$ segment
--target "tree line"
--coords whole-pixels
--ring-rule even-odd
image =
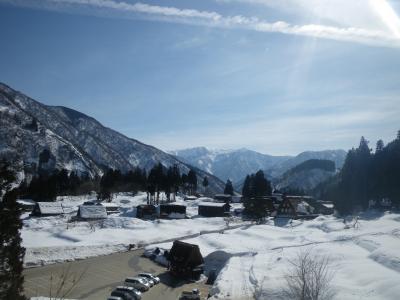
[[[370,149],[368,141],[362,136],[358,147],[351,149],[348,153],[344,164],[339,174],[330,181],[322,186],[320,191],[322,199],[333,201],[337,210],[341,213],[345,214],[353,212],[356,209],[367,209],[371,200],[379,202],[383,199],[389,199],[394,207],[400,208],[400,186],[399,182],[400,174],[400,131],[398,131],[397,138],[389,143],[385,146],[383,140],[378,140],[374,151]]]
[[[175,196],[178,191],[188,194],[193,195],[197,192],[198,186],[198,176],[192,168],[187,174],[181,174],[178,165],[174,165],[167,168],[158,162],[148,173],[145,169],[137,168],[123,174],[120,170],[107,169],[102,176],[91,177],[86,173],[79,174],[74,171],[70,172],[64,169],[51,171],[53,172],[42,170],[28,183],[25,179],[20,186],[20,193],[21,197],[30,198],[37,201],[54,201],[57,196],[86,194],[96,190],[99,201],[111,201],[113,193],[128,192],[146,191],[148,195],[148,203],[159,203],[161,191],[165,193],[168,201],[175,200]],[[202,179],[202,187],[206,190],[209,184],[207,176]]]

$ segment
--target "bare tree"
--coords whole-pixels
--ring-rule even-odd
[[[295,260],[294,261],[290,261],[291,267],[285,276],[287,286],[283,288],[283,293],[287,299],[306,300],[325,300],[334,299],[335,293],[331,286],[331,282],[334,276],[334,272],[332,271],[330,258],[326,256],[315,255],[313,251],[309,249],[306,249],[299,252]]]
[[[75,289],[78,284],[82,279],[88,270],[86,269],[78,273],[72,273],[69,266],[62,269],[61,273],[55,275],[51,274],[50,278],[50,282],[49,293],[50,300],[63,300]]]

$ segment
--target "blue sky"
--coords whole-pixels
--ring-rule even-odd
[[[94,117],[104,124],[131,137],[166,150],[200,146],[215,148],[247,148],[270,154],[296,154],[304,150],[347,149],[357,145],[361,135],[367,136],[373,148],[377,139],[393,140],[400,125],[400,1],[372,0],[279,0],[239,0],[165,1],[73,0],[0,0],[0,81],[46,104],[71,107]]]

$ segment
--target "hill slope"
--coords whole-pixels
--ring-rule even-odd
[[[111,168],[118,169],[124,172],[136,167],[144,168],[148,170],[155,164],[160,162],[167,167],[177,163],[182,173],[187,173],[192,166],[182,162],[175,157],[156,148],[127,137],[111,129],[105,127],[93,118],[74,110],[63,107],[48,106],[34,100],[23,94],[12,89],[4,84],[0,83],[0,157],[5,157],[19,167],[21,171],[27,175],[33,175],[39,167],[49,169],[62,168],[88,173],[92,176],[101,175],[105,168]],[[209,176],[210,188],[216,191],[221,191],[223,184],[219,179],[201,170],[196,169],[200,180],[205,176]]]
[[[295,189],[299,190],[309,191],[316,187],[320,183],[325,181],[330,178],[335,174],[336,170],[334,162],[329,160],[311,159],[305,161],[285,172],[280,179],[276,180],[274,183],[275,188],[280,190],[291,189]]]

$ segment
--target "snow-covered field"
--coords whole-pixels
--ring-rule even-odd
[[[141,193],[135,196],[119,195],[112,201],[122,206],[120,213],[109,216],[106,220],[95,223],[87,222],[68,222],[71,215],[41,218],[31,218],[25,215],[22,233],[23,244],[27,249],[25,260],[27,266],[44,264],[112,253],[126,250],[129,244],[142,245],[150,251],[156,247],[163,249],[171,249],[173,239],[187,237],[187,242],[198,244],[206,262],[206,272],[215,268],[219,274],[211,291],[215,299],[266,299],[283,299],[282,288],[285,284],[284,275],[300,250],[312,251],[315,255],[325,255],[330,257],[331,267],[334,272],[333,286],[336,292],[336,299],[400,299],[400,214],[369,212],[359,217],[357,225],[353,226],[356,221],[349,219],[345,221],[333,216],[320,216],[314,220],[290,222],[286,219],[270,219],[266,224],[260,225],[246,223],[236,219],[230,224],[233,229],[225,230],[222,235],[219,231],[227,226],[223,218],[197,218],[197,203],[204,200],[186,201],[188,215],[192,219],[146,221],[135,218],[135,206],[146,201],[145,194]],[[69,206],[71,212],[75,211],[78,205],[91,198],[87,197],[67,197],[62,200],[64,205]],[[177,202],[184,202],[179,196]],[[233,206],[240,207],[241,203]]]
[[[68,207],[71,214],[41,218],[29,217],[27,213],[22,216],[24,225],[22,230],[23,246],[26,247],[25,266],[31,266],[78,259],[124,251],[133,243],[137,246],[194,235],[210,231],[223,229],[225,225],[223,218],[197,218],[197,204],[200,200],[184,202],[181,197],[176,198],[178,203],[187,203],[187,215],[194,217],[191,219],[146,221],[136,218],[136,206],[146,202],[146,193],[140,193],[136,196],[122,195],[116,196],[113,201],[121,206],[120,213],[108,215],[108,219],[89,222],[68,222],[81,203],[95,198],[89,196],[81,197],[66,197],[57,199],[63,202],[63,207]],[[237,225],[244,224],[239,219]]]
[[[354,220],[344,224],[342,219],[338,219],[332,216],[323,216],[311,221],[295,221],[291,224],[285,220],[270,220],[268,224],[247,226],[219,234],[202,235],[186,241],[198,244],[206,262],[206,271],[215,268],[221,270],[212,289],[213,299],[273,299],[284,299],[282,289],[285,285],[284,277],[290,265],[301,250],[310,251],[316,255],[330,256],[331,262],[331,268],[334,273],[332,284],[336,292],[336,299],[400,299],[400,215],[387,213],[382,215],[370,212],[359,219],[357,227],[353,228]],[[148,246],[149,251],[154,247],[159,247],[163,249],[170,249],[172,243],[164,243],[156,245]]]

